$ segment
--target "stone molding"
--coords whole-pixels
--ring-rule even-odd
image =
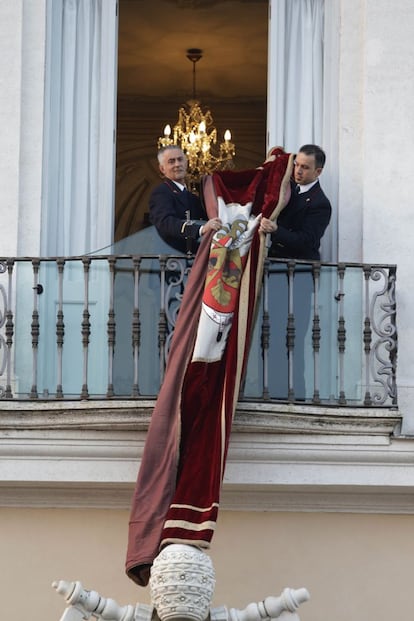
[[[316,511],[414,513],[414,439],[396,435],[400,424],[399,411],[391,409],[357,409],[249,403],[238,404],[232,433],[221,501],[222,509],[241,511]],[[132,401],[72,402],[4,402],[0,404],[0,506],[21,507],[77,507],[129,509],[133,489],[154,401]]]
[[[261,431],[268,433],[281,432],[290,433],[295,432],[304,433],[349,434],[390,435],[396,432],[401,424],[401,416],[396,408],[376,408],[325,406],[289,404],[270,402],[244,402],[237,403],[233,429],[247,433]],[[155,404],[154,399],[137,399],[135,400],[69,401],[0,401],[0,434],[8,429],[23,430],[35,429],[54,430],[58,429],[135,430],[146,430]]]

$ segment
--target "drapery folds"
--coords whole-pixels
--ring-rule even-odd
[[[256,303],[260,289],[265,255],[265,237],[257,231],[261,215],[275,219],[289,199],[293,155],[274,147],[262,167],[244,171],[220,171],[203,179],[203,193],[209,218],[219,215],[224,225],[217,233],[204,236],[196,257],[186,286],[172,340],[164,380],[152,416],[131,508],[126,568],[129,577],[142,587],[147,584],[152,563],[161,548],[170,543],[185,543],[208,549],[214,532],[232,422],[240,385],[246,365]]]

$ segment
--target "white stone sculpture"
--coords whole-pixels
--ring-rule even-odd
[[[115,600],[102,597],[97,591],[86,591],[80,582],[57,581],[52,584],[58,593],[64,596],[68,606],[59,621],[87,621],[91,616],[104,621],[269,621],[273,619],[280,621],[300,621],[296,611],[300,604],[308,600],[310,596],[305,588],[295,590],[286,587],[279,597],[270,596],[257,603],[252,603],[242,610],[222,606],[214,608],[210,607],[215,585],[215,574],[210,557],[203,551],[195,547],[182,544],[171,544],[162,550],[155,560],[151,570],[150,587],[152,605],[136,604],[121,607]]]
[[[155,559],[151,569],[151,574],[149,583],[152,602],[160,619],[164,621],[171,621],[184,618],[190,621],[203,621],[207,618],[215,586],[215,573],[210,557],[200,549],[193,546],[181,544],[171,544],[164,548]]]
[[[135,606],[128,605],[121,608],[113,599],[105,598],[95,591],[89,591],[85,590],[80,581],[70,582],[61,580],[53,582],[52,586],[56,589],[58,593],[64,596],[66,601],[69,605],[64,612],[60,621],[80,621],[89,619],[92,616],[108,621],[133,621],[135,618]]]

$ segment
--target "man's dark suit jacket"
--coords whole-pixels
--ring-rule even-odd
[[[202,223],[186,224],[187,219],[186,212],[190,211],[190,220],[207,220],[200,200],[196,195],[186,190],[181,191],[175,183],[167,179],[154,189],[149,200],[149,220],[156,228],[161,238],[168,244],[180,252],[185,253],[189,250],[193,253],[197,252],[200,227]]]
[[[329,223],[331,216],[331,204],[322,190],[318,181],[309,191],[299,194],[295,194],[295,184],[291,182],[292,195],[288,203],[279,216],[277,221],[278,229],[271,236],[272,243],[269,252],[269,257],[289,258],[307,260],[320,260],[319,248],[321,239]]]

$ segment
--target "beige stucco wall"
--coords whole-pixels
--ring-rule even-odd
[[[413,516],[258,512],[240,513],[222,511],[211,552],[216,572],[217,582],[213,605],[243,608],[247,604],[270,595],[277,595],[287,586],[295,588],[306,586],[311,594],[311,600],[300,608],[301,621],[384,621],[389,619],[412,618],[412,560],[414,553],[414,520]],[[65,607],[63,598],[50,587],[54,579],[81,580],[85,588],[97,590],[101,595],[114,598],[121,604],[148,603],[149,591],[136,586],[124,575],[124,560],[127,530],[128,512],[115,510],[60,510],[0,509],[0,532],[1,618],[10,621],[58,621]]]

